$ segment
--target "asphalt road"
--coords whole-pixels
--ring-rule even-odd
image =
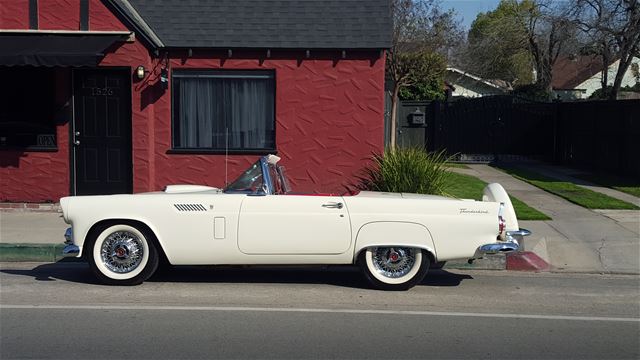
[[[77,263],[38,264],[0,263],[0,358],[155,358],[389,358],[481,358],[580,359],[595,358],[640,359],[640,277],[624,275],[540,274],[494,271],[441,271],[432,273],[424,283],[407,292],[384,292],[367,289],[359,273],[347,268],[325,270],[292,268],[284,269],[175,268],[137,287],[110,287],[97,284],[86,265]]]

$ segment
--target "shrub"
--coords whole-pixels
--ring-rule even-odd
[[[443,195],[445,191],[445,186],[449,174],[447,167],[448,158],[443,151],[437,152],[427,152],[418,146],[409,148],[387,148],[383,154],[374,154],[370,165],[364,168],[355,185],[358,189],[363,190],[386,192],[398,192]]]

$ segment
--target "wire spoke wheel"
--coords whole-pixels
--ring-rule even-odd
[[[128,223],[105,223],[93,231],[87,243],[89,250],[87,254],[90,265],[93,271],[103,283],[114,285],[135,285],[141,283],[152,275],[158,267],[159,257],[154,242],[155,238],[154,234],[143,226],[126,222]]]
[[[108,269],[116,273],[127,273],[136,269],[142,261],[144,253],[144,247],[142,242],[136,234],[126,231],[118,231],[109,235],[103,242],[101,248],[101,260]]]
[[[388,290],[406,290],[421,282],[428,270],[430,261],[425,251],[419,248],[407,247],[386,246],[382,247],[371,247],[362,251],[359,256],[358,261],[363,272],[368,281],[377,289]]]
[[[389,248],[378,247],[372,249],[374,266],[381,275],[391,278],[398,278],[407,275],[415,264],[415,257],[416,249],[412,248],[391,247]]]

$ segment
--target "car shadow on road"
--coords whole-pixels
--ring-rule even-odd
[[[163,266],[146,282],[165,283],[211,283],[286,284],[325,284],[343,287],[369,289],[370,287],[357,267],[351,266],[310,267],[294,266],[265,267],[259,266],[245,267],[239,266]],[[0,270],[1,273],[33,277],[36,281],[54,281],[58,280],[96,285],[100,284],[93,274],[87,263],[81,262],[60,261],[56,263],[38,265],[31,269],[16,269],[4,268]],[[432,270],[418,286],[458,286],[464,279],[474,279],[468,274],[459,274],[445,270]]]
[[[98,280],[92,273],[87,263],[82,262],[61,260],[55,263],[49,263],[36,266],[31,269],[12,269],[5,263],[0,271],[0,273],[33,277],[36,281],[52,281],[61,280],[78,283],[94,284],[100,284]]]

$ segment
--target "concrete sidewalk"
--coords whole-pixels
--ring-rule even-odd
[[[54,211],[48,212],[8,211],[0,211],[0,243],[27,243],[50,244],[59,244],[64,242],[64,232],[70,225],[66,224],[62,218],[62,214]]]
[[[70,226],[64,222],[60,214],[55,211],[40,211],[34,212],[21,210],[8,211],[0,211],[0,261],[57,261],[61,259],[64,239],[64,231]]]
[[[534,232],[525,242],[525,250],[533,251],[552,265],[555,271],[593,272],[602,273],[625,273],[640,274],[640,211],[632,210],[612,210],[592,211],[569,202],[487,165],[468,165],[470,169],[458,169],[462,172],[479,178],[488,183],[497,182],[503,185],[509,193],[553,218],[549,221],[521,221],[520,226]]]

